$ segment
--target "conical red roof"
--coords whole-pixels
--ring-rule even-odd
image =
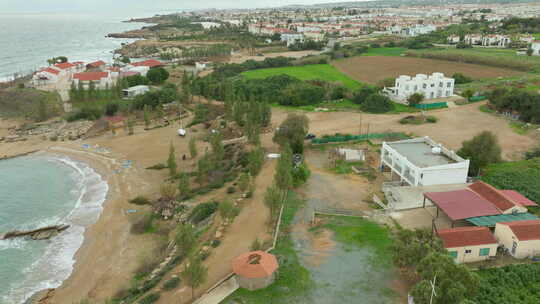
[[[254,251],[245,253],[239,256],[233,260],[232,265],[234,273],[240,276],[248,278],[260,278],[269,277],[276,271],[278,267],[278,263],[276,258],[274,255],[261,251]]]

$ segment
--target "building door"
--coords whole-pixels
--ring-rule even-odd
[[[517,242],[513,241],[512,247],[511,251],[512,255],[515,255],[517,247]]]

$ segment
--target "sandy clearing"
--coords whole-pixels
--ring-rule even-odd
[[[343,112],[305,112],[310,120],[310,132],[320,136],[326,134],[343,133],[360,134],[360,121],[362,121],[362,133],[366,133],[369,125],[369,133],[394,132],[409,132],[416,136],[428,136],[454,150],[458,150],[461,146],[463,141],[471,138],[482,131],[491,131],[497,135],[503,151],[503,156],[507,159],[518,159],[523,152],[538,144],[538,140],[533,139],[533,135],[519,135],[511,129],[507,120],[501,117],[482,112],[478,109],[482,102],[449,109],[434,110],[427,113],[440,119],[436,124],[412,125],[400,125],[399,119],[410,114],[374,114]],[[273,122],[277,125],[291,112],[278,109],[273,109]]]
[[[505,77],[525,74],[526,73],[499,68],[490,67],[481,65],[463,63],[430,59],[407,57],[375,56],[360,56],[341,60],[333,61],[332,64],[346,74],[356,80],[368,83],[375,83],[386,78],[402,75],[415,75],[420,73],[429,74],[436,72],[441,72],[446,75],[450,76],[457,72],[473,78],[494,78],[502,76]]]

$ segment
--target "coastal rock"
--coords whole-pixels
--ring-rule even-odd
[[[1,239],[8,239],[20,237],[29,237],[33,240],[44,240],[49,239],[57,235],[61,232],[69,228],[71,225],[57,225],[55,226],[50,226],[33,230],[27,231],[12,231],[5,234]]]

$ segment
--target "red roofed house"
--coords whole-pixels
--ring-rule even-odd
[[[276,270],[278,269],[278,263],[276,258],[274,255],[261,251],[254,251],[242,254],[233,260],[232,265],[233,271],[236,275],[236,279],[240,287],[250,290],[255,290],[267,287],[274,282]]]
[[[73,79],[74,84],[78,87],[80,82],[86,90],[88,89],[91,82],[95,83],[94,84],[96,89],[102,89],[111,88],[114,84],[117,78],[117,73],[101,72],[85,72],[81,73],[74,74]]]
[[[132,63],[131,65],[136,67],[139,66],[145,66],[150,68],[157,67],[162,67],[166,65],[157,60],[153,59],[149,59],[144,61]]]
[[[521,259],[540,255],[540,220],[529,220],[525,221],[519,221],[503,223],[497,223],[495,229],[495,236],[501,245],[508,249],[510,254],[516,258]]]
[[[493,235],[488,227],[460,227],[450,229],[438,230],[438,236],[442,239],[444,246],[457,263],[461,263],[476,262],[486,260],[491,256],[496,256],[498,244],[496,239]]]
[[[100,60],[98,61],[92,62],[86,65],[86,68],[89,70],[99,70],[103,71],[106,65],[106,64],[104,61]]]
[[[77,65],[76,65],[72,63],[66,62],[64,63],[59,63],[54,65],[55,68],[61,71],[61,74],[70,75],[77,72]]]
[[[58,81],[61,71],[58,69],[51,67],[47,67],[37,72],[33,75],[32,80],[33,84],[37,86],[42,85],[48,83],[55,83]]]

